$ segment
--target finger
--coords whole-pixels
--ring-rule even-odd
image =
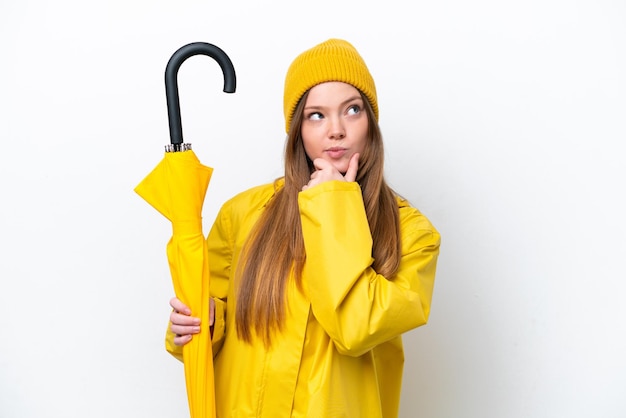
[[[174,324],[171,324],[170,327],[171,332],[175,334],[177,336],[181,336],[197,334],[201,331],[201,327],[199,326],[186,326]]]
[[[314,167],[318,170],[322,170],[327,168],[332,167],[332,163],[321,158],[316,158],[313,162]],[[312,173],[315,174],[316,172]]]
[[[180,346],[182,346],[186,344],[191,341],[192,337],[192,335],[186,335],[182,336],[176,336],[173,341],[175,345]]]
[[[200,325],[201,321],[200,318],[194,317],[174,311],[170,313],[170,321],[172,324],[179,325],[187,326],[194,325]]]
[[[349,165],[346,173],[344,177],[346,181],[351,182],[355,181],[357,175],[358,169],[358,167],[359,153],[354,153],[349,162]]]
[[[210,298],[209,313],[209,326],[213,326],[214,325],[215,317],[215,302],[213,298]]]
[[[191,311],[189,307],[188,307],[181,301],[178,298],[174,297],[170,300],[170,306],[176,311],[183,314],[190,315],[191,315]]]

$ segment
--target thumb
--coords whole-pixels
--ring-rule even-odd
[[[355,181],[357,175],[358,169],[358,165],[359,155],[360,154],[356,153],[350,159],[348,168],[344,177],[346,181],[351,182]]]

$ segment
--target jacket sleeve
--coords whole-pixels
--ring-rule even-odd
[[[372,239],[359,185],[354,182],[329,181],[300,193],[299,203],[306,254],[306,261],[303,271],[303,282],[310,299],[314,316],[333,341],[338,351],[345,355],[359,356],[376,346],[427,322],[429,314],[440,242],[439,234],[429,221],[416,209],[407,206],[400,208],[402,253],[399,269],[394,277],[384,277],[372,269]]]
[[[229,282],[229,278],[232,256],[232,250],[230,228],[230,219],[226,208],[221,209],[215,221],[207,238],[210,276],[210,295],[214,298],[215,304],[215,314],[212,335],[212,351],[214,356],[217,353],[223,344],[225,334],[226,318],[226,304]],[[182,346],[176,346],[173,341],[175,335],[170,329],[171,323],[168,323],[166,334],[165,343],[166,350],[178,360],[183,361],[183,351]],[[208,318],[202,318],[203,322],[208,321]]]
[[[214,298],[216,310],[212,338],[214,356],[221,348],[223,344],[225,335],[227,308],[227,300],[230,283],[230,277],[233,257],[234,239],[232,231],[232,221],[230,205],[226,204],[219,212],[215,221],[207,237],[208,257],[210,274],[210,296]]]

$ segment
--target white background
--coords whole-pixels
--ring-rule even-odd
[[[163,337],[173,292],[164,249],[172,231],[169,223],[132,190],[160,160],[169,137],[163,75],[167,60],[176,49],[192,41],[212,42],[226,51],[237,68],[237,93],[224,95],[218,64],[206,57],[192,57],[181,66],[179,80],[184,135],[202,161],[215,169],[203,210],[206,233],[225,198],[281,175],[283,142],[282,89],[285,70],[297,53],[332,36],[348,39],[361,51],[377,81],[389,183],[433,220],[443,238],[430,324],[406,334],[406,369],[401,411],[402,418],[623,418],[626,414],[625,195],[626,83],[626,4],[622,0],[436,1],[427,2],[318,0],[314,2],[231,0],[214,4],[191,0],[78,1],[2,0],[0,7],[0,185],[0,417],[5,418],[185,417],[187,409],[182,366],[163,350]]]

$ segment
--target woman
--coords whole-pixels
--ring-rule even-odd
[[[424,216],[389,188],[383,177],[383,144],[378,122],[378,104],[374,81],[363,59],[349,42],[333,38],[300,54],[290,66],[285,81],[284,106],[287,134],[284,177],[241,193],[223,205],[208,236],[212,314],[209,320],[213,341],[217,416],[222,417],[320,417],[397,417],[404,357],[401,339],[402,334],[428,321],[440,240],[438,232]],[[174,297],[170,302],[173,310],[166,340],[167,350],[181,360],[182,347],[200,330],[200,319],[190,316],[189,309]]]

